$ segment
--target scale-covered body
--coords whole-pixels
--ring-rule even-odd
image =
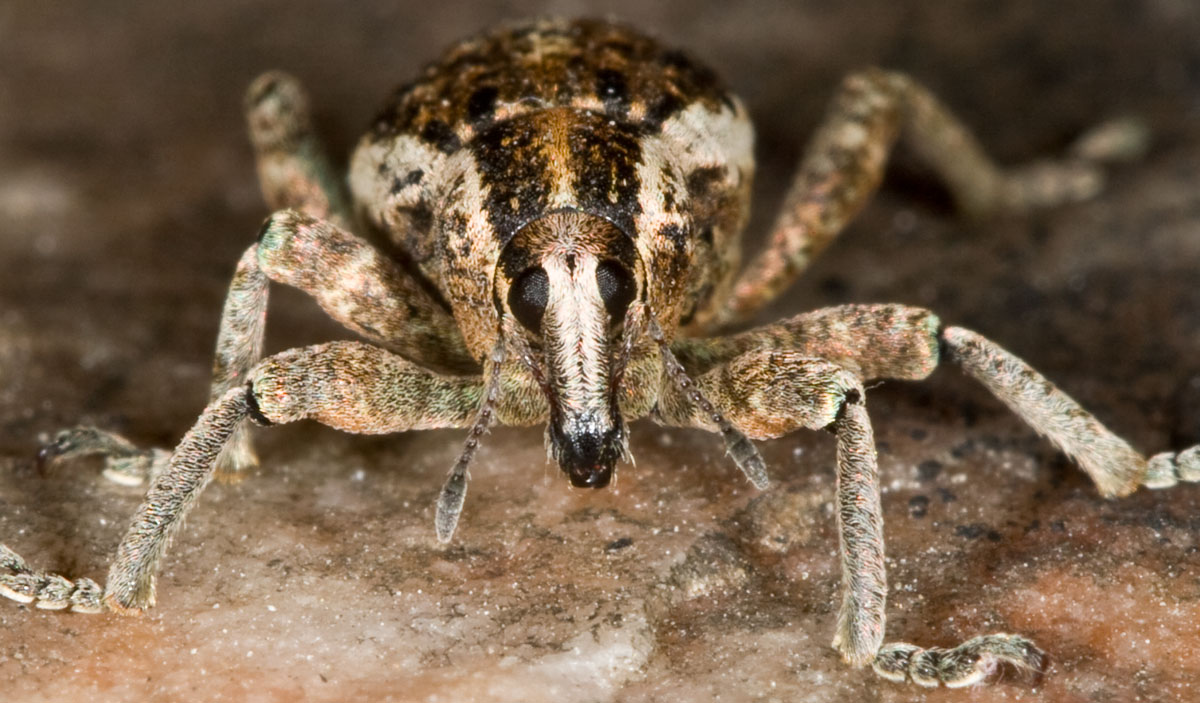
[[[711,70],[625,26],[598,21],[540,23],[505,29],[458,45],[413,82],[398,89],[354,153],[350,171],[351,191],[358,208],[406,253],[450,305],[472,355],[481,360],[494,345],[497,325],[496,271],[503,249],[523,227],[551,213],[574,210],[609,221],[631,240],[647,278],[646,300],[670,335],[675,325],[707,321],[728,290],[738,262],[737,237],[745,221],[753,172],[752,130],[742,104],[724,89]]]
[[[0,595],[54,610],[136,612],[154,605],[156,575],[168,542],[213,475],[242,475],[258,463],[246,427],[312,420],[350,432],[379,434],[441,427],[468,428],[463,449],[437,499],[436,536],[448,542],[464,509],[469,464],[490,424],[545,424],[548,453],[576,487],[604,488],[628,450],[627,424],[648,414],[661,424],[718,431],[731,458],[758,490],[767,487],[767,466],[750,440],[825,429],[837,437],[836,504],[843,586],[833,645],[847,662],[896,681],[960,686],[978,682],[1004,664],[1040,670],[1045,656],[1028,638],[1002,633],[973,637],[950,649],[885,641],[886,576],[879,477],[866,391],[872,379],[922,380],[942,361],[954,362],[1080,465],[1106,497],[1200,479],[1200,447],[1143,457],[1025,363],[975,332],[945,325],[930,311],[893,303],[824,308],[728,336],[703,336],[724,325],[745,322],[781,293],[867,202],[881,179],[889,150],[902,131],[943,180],[959,205],[973,213],[1034,208],[1094,196],[1102,180],[1096,163],[1122,155],[1138,140],[1127,124],[1104,125],[1063,160],[1010,171],[993,166],[967,130],[930,94],[906,75],[871,68],[846,77],[808,147],[763,250],[739,269],[738,237],[746,219],[753,171],[752,134],[744,109],[703,65],[618,23],[585,20],[540,22],[505,28],[459,44],[415,81],[399,89],[354,151],[347,180],[333,171],[313,130],[306,96],[296,80],[280,72],[263,75],[247,91],[247,115],[270,216],[238,263],[222,313],[210,403],[173,452],[141,449],[115,434],[88,427],[62,431],[39,455],[43,460],[103,453],[107,475],[126,484],[151,483],[113,560],[106,585],[37,571],[0,544]],[[299,288],[361,339],[310,345],[262,357],[269,282]]]

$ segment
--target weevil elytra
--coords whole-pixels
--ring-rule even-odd
[[[720,331],[749,319],[788,286],[871,196],[892,143],[903,133],[943,179],[961,208],[970,213],[1026,209],[1089,197],[1100,188],[1099,163],[1121,151],[1127,127],[1101,127],[1065,160],[1010,172],[995,168],[960,124],[931,95],[905,75],[871,69],[846,78],[802,161],[766,248],[742,268],[738,248],[753,176],[752,133],[742,104],[702,65],[623,26],[582,20],[511,27],[463,43],[394,95],[352,155],[347,194],[316,143],[303,92],[292,78],[273,72],[252,84],[246,108],[266,200],[275,211],[238,264],[220,324],[211,403],[173,453],[139,449],[120,437],[94,429],[66,430],[41,452],[44,460],[103,453],[108,477],[132,483],[149,479],[150,490],[118,550],[105,586],[36,571],[0,546],[0,593],[45,608],[129,612],[153,606],[155,575],[168,541],[201,490],[217,471],[236,474],[257,463],[244,427],[313,419],[351,432],[378,433],[438,427],[469,427],[464,452],[448,478],[437,508],[437,534],[449,540],[465,498],[467,467],[488,424],[546,425],[548,450],[575,486],[604,487],[627,448],[627,424],[640,417],[721,432],[734,460],[756,487],[766,487],[766,468],[751,441],[806,428],[831,430],[837,438],[837,498],[844,594],[833,644],[848,662],[896,680],[960,685],[979,680],[999,662],[1038,668],[1043,655],[1027,638],[1001,634],[980,636],[948,650],[884,642],[885,573],[875,453],[863,384],[872,379],[922,379],[943,359],[954,362],[1079,463],[1106,496],[1200,479],[1200,449],[1143,458],[1028,366],[978,334],[940,323],[933,312],[899,305],[859,305],[825,309],[732,335]],[[297,286],[367,342],[333,342],[260,358],[269,281]],[[381,232],[403,261],[368,242]]]

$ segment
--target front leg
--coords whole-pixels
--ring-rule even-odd
[[[892,680],[910,680],[923,685],[963,686],[980,681],[1002,663],[1040,670],[1044,656],[1031,641],[1018,636],[997,634],[974,638],[952,649],[922,648],[906,643],[884,643],[886,595],[887,591],[880,492],[873,432],[866,410],[864,389],[859,377],[836,364],[793,351],[758,350],[742,354],[698,376],[695,384],[746,434],[757,439],[777,437],[800,428],[831,430],[837,437],[836,496],[843,592],[833,644],[851,666],[872,665],[877,673]],[[715,428],[709,417],[678,393],[667,391],[660,402],[659,418],[669,424]]]
[[[239,262],[227,296],[217,340],[211,398],[216,399],[229,389],[245,382],[247,372],[260,358],[265,329],[269,281],[290,285],[312,296],[328,315],[369,340],[421,364],[466,372],[476,368],[452,318],[418,282],[379,250],[332,222],[286,209],[266,219],[257,243],[249,248]],[[235,475],[257,463],[246,432],[240,428],[217,464],[220,471]]]
[[[231,389],[208,406],[174,451],[166,465],[153,482],[118,549],[101,600],[99,588],[86,578],[73,582],[62,577],[33,570],[22,559],[0,544],[0,595],[50,608],[72,607],[88,613],[106,609],[122,612],[142,610],[155,604],[155,579],[163,553],[196,499],[213,476],[216,459],[237,428],[247,418],[266,425],[309,419],[349,432],[373,434],[468,425],[482,397],[483,385],[480,377],[444,376],[427,370],[385,350],[362,343],[338,342],[287,351],[264,360],[253,369],[244,385]]]
[[[676,341],[671,351],[696,378],[698,388],[741,429],[754,438],[777,437],[799,428],[828,428],[838,436],[838,513],[844,595],[834,643],[847,661],[860,666],[870,661],[878,674],[890,679],[928,685],[962,686],[979,681],[1003,662],[1035,670],[1043,666],[1043,654],[1026,638],[1001,633],[976,637],[950,649],[924,648],[905,643],[882,644],[885,584],[878,482],[872,433],[863,402],[861,379],[891,378],[917,381],[929,375],[943,358],[954,361],[1033,427],[1081,465],[1105,496],[1126,495],[1140,486],[1158,489],[1182,482],[1200,482],[1200,446],[1156,455],[1147,460],[1023,361],[978,334],[955,327],[944,328],[930,311],[901,305],[849,305],[810,312],[785,321],[727,337]],[[706,415],[677,390],[667,389],[660,400],[659,415],[670,424],[715,428]]]

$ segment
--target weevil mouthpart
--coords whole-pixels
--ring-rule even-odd
[[[618,417],[611,428],[606,429],[590,428],[572,431],[551,421],[550,428],[551,446],[556,460],[560,468],[569,478],[573,486],[583,488],[605,488],[611,481],[616,462],[627,452],[623,426]]]

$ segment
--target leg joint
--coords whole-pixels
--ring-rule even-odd
[[[246,395],[247,413],[252,421],[261,426],[271,426],[276,424],[268,418],[263,413],[261,409],[252,383],[248,383],[246,387]]]

